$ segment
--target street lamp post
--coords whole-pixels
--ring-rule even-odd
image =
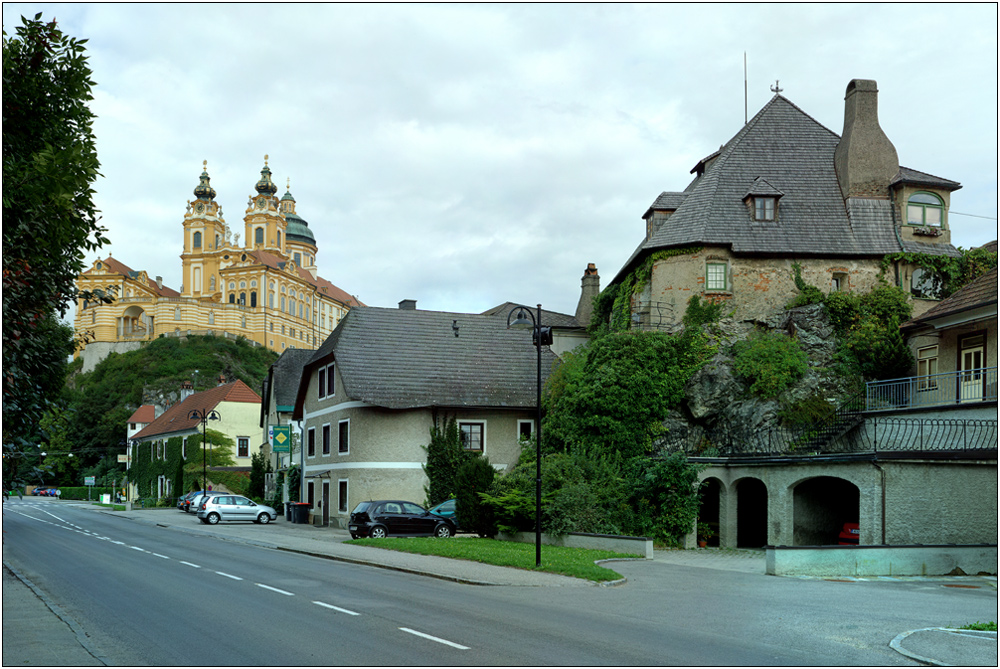
[[[529,307],[519,305],[512,308],[508,315],[507,322],[507,328],[531,329],[533,333],[533,342],[536,346],[537,356],[536,401],[536,467],[535,522],[536,566],[541,566],[541,489],[542,485],[541,462],[541,450],[542,416],[541,393],[542,384],[541,375],[541,351],[543,345],[551,345],[552,341],[551,327],[541,327],[541,304],[537,304],[537,320]],[[510,321],[516,310],[516,319]]]
[[[216,410],[202,410],[194,409],[189,412],[188,417],[201,422],[203,435],[202,445],[203,455],[203,485],[202,490],[207,490],[207,463],[206,459],[207,431],[207,424],[209,420],[220,420],[221,416]]]

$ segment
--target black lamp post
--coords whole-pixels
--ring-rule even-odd
[[[541,489],[542,485],[541,464],[541,448],[542,416],[541,393],[542,384],[541,377],[541,355],[542,345],[552,345],[552,338],[551,327],[541,327],[541,304],[537,304],[537,319],[532,313],[530,308],[518,305],[509,312],[507,320],[507,327],[523,329],[531,328],[537,352],[536,407],[536,489],[535,501],[536,566],[541,566]],[[516,318],[512,320],[516,310]]]
[[[200,421],[202,426],[203,436],[202,444],[203,454],[203,485],[202,490],[207,490],[207,467],[206,454],[207,438],[206,434],[207,430],[207,424],[209,420],[221,420],[220,414],[214,410],[203,410],[194,409],[189,412],[188,418]]]

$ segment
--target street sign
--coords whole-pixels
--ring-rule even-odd
[[[290,426],[286,425],[284,426],[271,426],[269,429],[272,452],[290,452],[291,437]]]
[[[117,457],[117,462],[122,463],[128,463],[129,459],[127,454],[118,454]]]
[[[88,486],[94,486],[96,483],[96,477],[92,476],[89,476],[85,477],[85,485]]]

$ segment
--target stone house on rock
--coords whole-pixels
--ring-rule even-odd
[[[867,291],[876,283],[885,256],[901,252],[956,256],[960,253],[950,244],[949,197],[961,184],[899,165],[896,150],[878,124],[876,82],[852,79],[846,90],[844,130],[840,137],[778,93],[736,135],[693,167],[694,178],[682,192],[663,192],[645,212],[646,236],[610,284],[626,287],[641,286],[631,297],[632,326],[668,330],[679,324],[691,296],[725,303],[737,321],[763,320],[780,309],[797,294],[793,266],[800,266],[802,280],[827,292],[835,290]],[[926,278],[913,266],[897,262],[887,278],[915,294],[914,314],[918,316],[935,304],[925,293]]]

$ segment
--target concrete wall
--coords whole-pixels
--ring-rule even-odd
[[[997,460],[967,461],[883,460],[855,462],[756,463],[733,465],[712,464],[699,475],[702,480],[712,478],[718,480],[719,542],[720,547],[752,546],[738,537],[753,537],[754,523],[763,524],[766,536],[755,547],[767,544],[791,546],[815,543],[817,536],[824,536],[832,544],[844,521],[860,523],[860,545],[890,544],[993,543],[997,542]],[[741,485],[749,489],[762,484],[766,498],[758,504],[753,496],[741,495]]]
[[[138,341],[124,342],[116,342],[96,341],[87,345],[87,347],[80,352],[83,362],[82,372],[85,373],[92,371],[97,365],[111,353],[124,353],[137,350],[141,347],[142,343]]]
[[[996,575],[998,560],[997,544],[977,546],[904,546],[882,547],[856,546],[832,547],[768,547],[766,551],[766,574],[783,576],[904,576],[967,575]]]

